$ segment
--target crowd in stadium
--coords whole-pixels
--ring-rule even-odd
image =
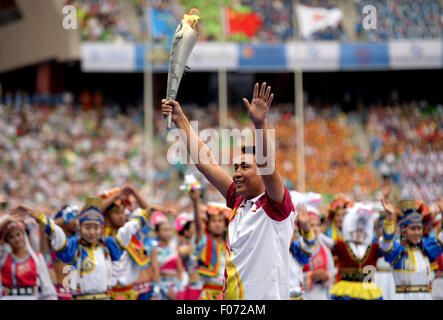
[[[404,1],[379,1],[375,3],[377,10],[377,27],[375,32],[366,31],[363,27],[361,21],[357,26],[357,32],[365,39],[372,41],[385,41],[391,39],[424,39],[433,38],[437,39],[441,37],[443,22],[442,16],[443,12],[443,3],[437,0],[423,1],[406,0]],[[368,4],[366,1],[358,0],[356,6],[358,12],[362,12],[363,7]]]
[[[441,185],[443,181],[442,152],[443,148],[442,141],[442,106],[430,107],[425,101],[421,103],[399,104],[389,107],[374,107],[366,124],[366,129],[372,141],[375,164],[383,175],[392,177],[403,188],[402,195],[416,194],[426,201],[432,201],[443,196]]]
[[[77,10],[77,16],[81,31],[81,37],[83,41],[125,42],[132,42],[136,41],[136,37],[129,27],[128,22],[126,17],[127,13],[118,0],[67,0],[65,5],[74,5]]]
[[[121,1],[115,0],[67,0],[66,4],[74,4],[78,9],[77,13],[81,26],[83,41],[132,42],[141,42],[145,40],[146,32],[150,23],[154,41],[169,41],[186,8],[199,7],[201,13],[200,36],[200,41],[220,40],[222,31],[221,23],[222,19],[218,0],[204,1],[185,0],[161,1],[135,0],[128,2],[123,6]],[[365,30],[362,23],[362,19],[357,18],[355,28],[357,39],[364,41],[386,41],[390,39],[421,39],[440,38],[443,24],[443,3],[437,0],[421,1],[408,0],[402,1],[385,0],[376,2],[377,14],[377,30]],[[293,2],[289,0],[261,1],[242,0],[238,1],[231,0],[226,3],[229,9],[227,13],[226,39],[231,41],[254,42],[266,42],[270,43],[290,41],[294,38],[294,14]],[[329,40],[350,41],[352,31],[344,29],[344,24],[340,23],[337,28],[328,27],[313,34],[308,40]],[[339,7],[339,0],[319,0],[313,1],[301,0],[301,4],[315,7],[330,8]],[[354,14],[359,17],[367,1],[356,0]],[[229,30],[240,25],[244,28],[233,34]],[[148,11],[148,5],[154,11]],[[350,19],[346,15],[343,19]]]

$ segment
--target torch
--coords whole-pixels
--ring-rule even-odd
[[[180,82],[183,74],[186,62],[190,55],[192,50],[197,42],[198,36],[197,30],[199,17],[199,10],[194,8],[189,11],[189,14],[185,14],[174,34],[170,54],[168,74],[166,100],[175,100]],[[172,113],[169,113],[167,121],[167,128],[170,129],[171,125]]]

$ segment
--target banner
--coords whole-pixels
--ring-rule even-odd
[[[244,44],[238,44],[239,56],[239,68],[245,70],[286,70],[287,66],[285,45],[281,44],[261,44],[254,45]]]
[[[239,68],[238,45],[235,43],[222,43],[224,44],[209,42],[203,42],[196,45],[188,60],[188,64],[192,71],[212,71],[224,68],[227,70],[236,70]]]
[[[442,67],[442,42],[438,40],[428,40],[406,41],[400,41],[391,41],[389,44],[390,68],[395,69],[419,69],[438,68]]]
[[[288,68],[291,70],[314,71],[336,71],[340,69],[340,46],[338,42],[332,41],[313,41],[311,42],[292,42],[287,44],[286,48],[288,63]]]
[[[131,44],[119,44],[107,43],[87,42],[82,44],[81,49],[81,58],[82,56],[81,67],[82,71],[89,72],[133,72],[135,69],[135,46]]]
[[[352,43],[348,44],[340,44],[340,64],[342,70],[372,70],[389,69],[389,61],[388,44],[384,43],[363,43],[361,44]]]
[[[134,71],[143,72],[147,63],[150,63],[153,72],[167,72],[168,69],[170,44],[154,44],[149,47],[144,44],[137,44],[135,47],[135,67]]]
[[[341,20],[342,20],[343,14],[341,10],[337,8],[328,9],[319,7],[313,7],[302,5],[297,5],[296,11],[297,15],[298,25],[302,38],[309,38],[314,32],[320,31],[329,27],[336,28]]]
[[[216,71],[222,67],[230,71],[265,72],[274,72],[299,70],[313,72],[324,72],[342,70],[347,71],[354,70],[359,71],[401,69],[443,69],[443,41],[419,41],[393,41],[389,43],[342,43],[331,41],[315,41],[289,42],[285,44],[241,44],[234,42],[221,43],[217,42],[205,42],[197,43],[188,60],[188,65],[192,71],[205,72]],[[81,69],[85,72],[143,72],[146,64],[151,62],[152,72],[167,72],[168,66],[170,43],[154,44],[148,49],[145,44],[120,44],[93,42],[82,43],[81,52]]]

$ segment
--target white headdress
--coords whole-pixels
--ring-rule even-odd
[[[365,238],[363,242],[368,245],[372,242],[373,238],[374,229],[373,212],[371,206],[367,204],[355,203],[355,205],[351,208],[346,209],[348,213],[344,216],[343,225],[343,236],[346,241],[352,241],[352,233],[359,229],[363,230],[366,234]]]

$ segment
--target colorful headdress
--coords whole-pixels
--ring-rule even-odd
[[[309,205],[307,207],[307,212],[310,220],[314,220],[320,223],[321,221],[320,215],[318,209],[314,207]]]
[[[186,224],[187,223],[193,221],[193,217],[190,214],[186,213],[182,213],[176,218],[175,223],[175,228],[178,233],[180,233],[183,229]]]
[[[416,204],[415,200],[411,199],[405,199],[400,201],[399,206],[400,204],[400,212],[401,210],[400,218],[398,221],[399,226],[402,228],[406,227],[408,225],[413,223],[417,223],[422,224],[422,217],[421,212],[417,211]]]
[[[438,223],[436,223],[434,218],[432,214],[431,213],[431,209],[429,205],[424,201],[420,200],[415,200],[415,203],[417,210],[421,215],[422,216],[423,232],[424,237],[428,237],[433,229],[437,226]]]
[[[3,241],[5,241],[8,234],[13,230],[18,228],[25,232],[26,231],[26,227],[24,223],[22,222],[10,222],[4,227],[3,227],[0,234]]]
[[[354,206],[354,202],[348,197],[343,195],[340,195],[335,197],[328,207],[328,219],[332,219],[335,213],[341,210],[345,210],[353,207]]]
[[[86,200],[84,209],[82,211],[79,216],[79,220],[80,224],[86,221],[96,221],[103,225],[104,221],[104,217],[100,209],[102,205],[102,199],[98,197],[88,197]]]
[[[60,209],[55,216],[55,220],[56,219],[62,218],[65,224],[68,224],[77,218],[77,216],[79,209],[78,207],[74,205],[70,206],[71,205],[66,205]]]
[[[302,203],[306,205],[306,206],[310,206],[318,209],[320,206],[322,202],[322,198],[321,194],[315,193],[313,192],[303,193],[292,190],[290,192],[291,199],[294,206],[296,206],[300,203]]]
[[[208,202],[206,211],[205,212],[208,219],[210,215],[211,216],[220,215],[222,214],[228,221],[232,213],[232,209],[231,209],[224,204],[223,203],[213,202]]]
[[[124,200],[118,199],[114,201],[103,213],[105,215],[117,209],[124,209],[131,203],[127,200]]]
[[[114,188],[103,192],[99,197],[103,199],[104,200],[117,194],[121,191],[120,190],[117,186],[117,188]]]
[[[201,185],[199,181],[196,179],[194,175],[190,174],[186,174],[185,177],[184,182],[185,183],[180,186],[180,190],[185,190],[189,191],[194,190],[199,190],[201,189]]]
[[[163,212],[157,211],[156,211],[152,214],[151,221],[151,222],[154,226],[163,223],[167,223],[168,221],[166,217]]]
[[[130,201],[126,199],[117,199],[107,208],[106,209],[103,213],[105,216],[112,211],[116,209],[123,209],[129,206],[130,205]],[[101,199],[105,200],[109,198],[114,196],[120,192],[120,188],[113,188],[113,189],[106,191],[99,196]]]

